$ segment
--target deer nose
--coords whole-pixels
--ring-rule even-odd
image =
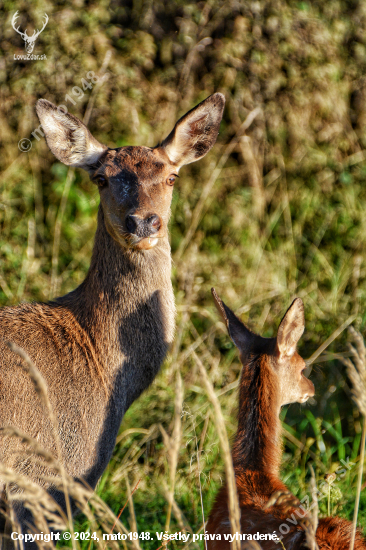
[[[137,227],[139,223],[140,219],[135,216],[131,215],[128,215],[125,220],[125,224],[126,228],[129,233],[134,234]]]
[[[147,218],[143,219],[135,215],[128,215],[125,220],[125,224],[126,230],[130,233],[138,236],[143,238],[148,237],[156,233],[160,230],[161,225],[161,221],[158,215],[154,214]]]
[[[147,219],[146,222],[147,223],[149,228],[151,228],[152,234],[160,230],[161,224],[160,219],[158,215],[154,214]]]

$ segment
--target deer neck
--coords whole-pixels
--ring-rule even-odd
[[[234,468],[237,474],[243,473],[247,471],[260,472],[271,478],[279,476],[281,456],[281,426],[279,418],[280,408],[279,390],[277,378],[270,365],[267,357],[263,355],[253,357],[243,367],[240,385],[238,428],[233,448],[233,454]]]
[[[132,362],[138,359],[137,354],[142,355],[145,349],[136,350],[142,338],[141,346],[148,340],[148,346],[152,344],[149,340],[155,340],[156,353],[162,355],[161,348],[167,348],[173,339],[174,329],[174,297],[171,282],[171,258],[168,237],[162,238],[152,250],[140,251],[120,247],[108,233],[105,226],[102,207],[100,205],[98,215],[98,223],[90,267],[85,280],[76,290],[57,300],[57,303],[69,309],[90,338],[96,351],[97,357],[101,357],[105,374],[119,368],[126,359]],[[152,350],[150,360],[154,361],[154,350]]]

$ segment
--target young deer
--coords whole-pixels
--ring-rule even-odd
[[[67,473],[76,478],[83,478],[93,489],[108,464],[123,415],[131,404],[152,382],[164,360],[174,335],[175,306],[171,280],[171,259],[167,228],[174,183],[180,167],[202,158],[215,143],[225,103],[224,96],[216,92],[181,118],[167,138],[154,148],[136,146],[111,149],[97,141],[82,122],[72,115],[62,113],[51,103],[42,99],[37,102],[36,108],[48,145],[55,156],[66,165],[85,169],[99,189],[100,203],[95,241],[90,267],[85,280],[77,289],[49,303],[24,304],[0,310],[0,427],[15,426],[38,441],[42,447],[57,456],[52,427],[29,378],[22,368],[20,358],[10,351],[6,344],[9,340],[24,349],[46,380],[50,401],[59,424],[58,429],[64,465]],[[1,436],[0,460],[14,470],[40,483],[43,468],[26,455],[19,439]],[[24,507],[20,506],[16,514],[23,527],[30,518]],[[63,498],[48,485],[49,491],[59,503]]]
[[[304,329],[304,311],[302,299],[295,299],[281,321],[276,338],[264,338],[251,332],[222,301],[212,289],[215,304],[227,327],[230,336],[239,351],[243,367],[240,381],[238,427],[232,451],[232,456],[241,516],[241,533],[246,534],[272,534],[276,532],[278,537],[285,533],[282,542],[286,550],[298,550],[307,548],[305,532],[301,525],[295,523],[292,514],[298,520],[307,513],[294,504],[297,499],[292,495],[288,498],[289,506],[266,506],[271,496],[278,491],[290,494],[279,478],[282,451],[281,442],[281,424],[279,418],[281,406],[294,402],[305,403],[314,393],[314,384],[303,375],[305,363],[295,349]],[[352,525],[349,521],[335,517],[320,519],[316,535],[316,540],[320,550],[348,550]],[[231,533],[229,517],[227,487],[223,486],[217,496],[207,524],[208,533],[222,535]],[[209,543],[209,550],[230,550],[230,541],[216,540]],[[262,550],[270,550],[282,548],[281,544],[272,540],[259,540]],[[366,549],[366,543],[359,532],[356,537],[355,550]]]

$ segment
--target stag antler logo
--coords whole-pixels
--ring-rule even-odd
[[[20,34],[22,38],[25,42],[25,48],[27,53],[29,54],[33,52],[35,41],[46,26],[48,22],[48,16],[46,13],[44,16],[45,21],[41,30],[34,31],[32,36],[28,36],[26,30],[24,33],[19,30],[20,26],[17,29],[15,25],[20,13],[17,11],[14,15],[12,19],[12,25],[15,31]]]

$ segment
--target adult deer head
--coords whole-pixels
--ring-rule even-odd
[[[120,246],[130,248],[146,250],[154,247],[166,235],[174,182],[182,166],[200,159],[209,151],[216,141],[225,103],[224,95],[216,92],[186,114],[176,124],[172,131],[162,143],[153,148],[138,146],[130,146],[111,149],[97,141],[82,122],[74,116],[63,112],[50,102],[42,99],[37,102],[37,111],[48,145],[55,156],[66,165],[84,168],[98,187],[107,231]]]

